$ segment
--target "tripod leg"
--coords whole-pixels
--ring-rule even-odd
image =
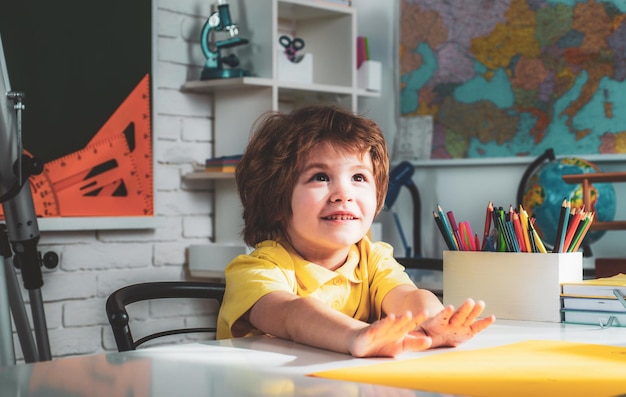
[[[35,335],[39,349],[40,357],[40,361],[51,361],[51,352],[44,309],[43,301],[40,289],[34,289],[29,291],[29,294],[34,327],[35,331]]]
[[[5,271],[0,271],[0,325],[2,326],[0,329],[0,365],[2,366],[15,364],[15,351],[13,341],[11,322],[11,317],[9,301],[9,296],[7,288],[7,279]],[[0,262],[4,262],[4,258],[0,258]]]
[[[19,287],[17,276],[14,267],[9,261],[5,267],[7,285],[13,318],[24,357],[26,362],[30,363],[38,361],[37,357],[38,355],[36,346],[32,334],[23,299]]]

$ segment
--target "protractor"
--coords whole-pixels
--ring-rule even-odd
[[[152,154],[149,76],[146,75],[91,140],[84,149],[45,164],[44,171],[51,183],[57,199],[61,216],[137,216],[153,214],[152,172]]]
[[[139,179],[144,189],[143,193],[150,204],[147,215],[152,215],[153,187],[152,143],[151,124],[150,93],[150,82],[149,75],[146,75],[121,105],[89,143],[87,147],[104,139],[117,136],[123,134],[126,138],[132,159],[135,164],[137,173],[135,177]]]
[[[30,177],[31,186],[36,214],[42,217],[67,216],[143,216],[153,215],[153,184],[151,123],[149,75],[146,75],[96,134],[83,149],[44,164],[44,173]]]
[[[40,175],[36,175],[29,178],[35,210],[35,214],[39,217],[56,217],[60,216],[60,211],[57,198],[53,186],[44,171]]]
[[[137,168],[133,160],[128,143],[124,135],[117,135],[89,145],[84,149],[48,163],[44,169],[44,173],[51,185],[58,203],[59,211],[62,216],[93,216],[95,209],[99,216],[148,215],[151,208],[138,175]]]

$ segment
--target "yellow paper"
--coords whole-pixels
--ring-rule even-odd
[[[466,351],[455,351],[414,359],[393,361],[367,366],[337,369],[315,373],[311,376],[408,388],[439,393],[491,397],[540,396],[597,397],[622,395],[626,393],[626,347],[620,347],[559,341],[535,341],[531,340],[502,346]]]
[[[613,276],[601,278],[583,280],[579,282],[565,282],[561,284],[578,285],[606,286],[626,286],[626,274],[619,273]]]

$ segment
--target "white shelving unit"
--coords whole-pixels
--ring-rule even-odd
[[[211,155],[216,157],[243,153],[247,143],[251,127],[260,115],[268,111],[287,111],[311,103],[330,102],[339,104],[353,111],[358,111],[358,97],[379,97],[379,93],[357,88],[356,67],[356,10],[348,6],[320,0],[242,0],[230,9],[232,20],[239,25],[240,36],[249,40],[249,44],[231,49],[240,59],[240,67],[251,70],[253,77],[186,82],[181,88],[183,92],[212,95],[214,107],[214,151]],[[185,176],[185,180],[211,180],[215,185],[215,238],[217,243],[230,244],[241,243],[241,208],[233,177],[206,172],[197,171]],[[305,41],[305,48],[300,52],[311,54],[313,62],[312,82],[284,81],[278,73],[278,57],[284,55],[278,38],[283,34],[301,38]]]

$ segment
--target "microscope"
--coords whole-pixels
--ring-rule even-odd
[[[242,77],[251,75],[249,71],[238,68],[239,60],[235,54],[230,54],[224,57],[221,56],[221,50],[247,44],[248,40],[240,37],[237,25],[232,23],[229,8],[226,0],[218,0],[217,11],[211,15],[203,27],[200,40],[203,53],[207,60],[201,74],[201,80]],[[211,34],[213,31],[218,32],[227,32],[227,38],[222,40],[211,43]],[[229,69],[224,68],[225,64],[231,68]]]

